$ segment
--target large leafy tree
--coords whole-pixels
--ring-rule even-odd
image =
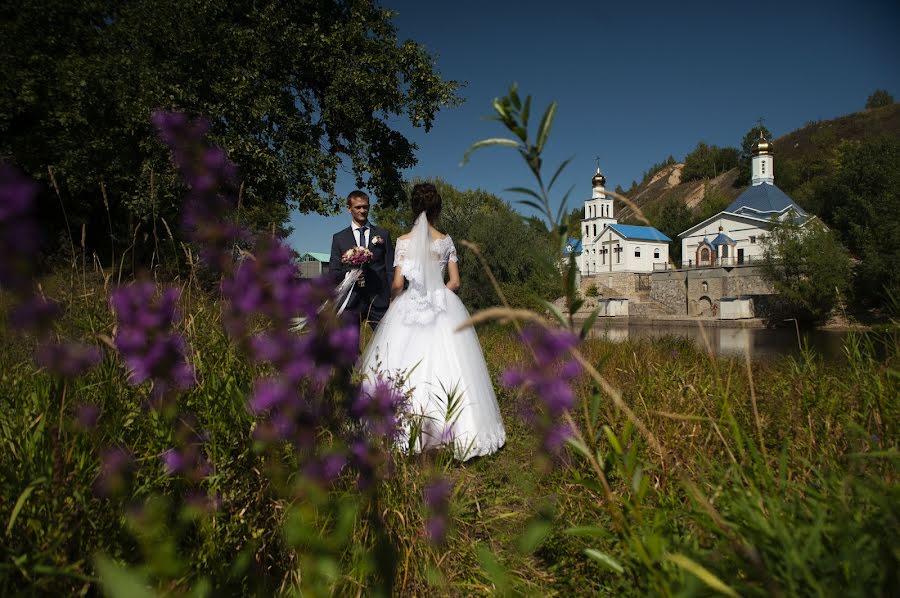
[[[736,148],[715,146],[700,141],[693,151],[686,156],[681,178],[682,182],[704,179],[713,178],[738,165],[739,152]]]
[[[47,180],[52,168],[73,228],[87,222],[89,239],[92,231],[125,242],[137,223],[177,222],[179,193],[167,156],[151,130],[150,113],[159,108],[180,110],[211,118],[213,137],[238,165],[244,185],[239,218],[255,229],[282,228],[291,209],[329,213],[341,205],[334,188],[339,167],[352,171],[359,185],[372,191],[386,205],[403,196],[401,170],[415,163],[415,146],[391,126],[396,114],[428,129],[440,107],[456,102],[456,83],[441,80],[428,53],[414,41],[399,42],[389,13],[368,0],[128,0],[25,0],[2,3],[0,18],[0,157],[10,158],[32,175]],[[59,216],[59,202],[54,200],[43,213],[46,221]],[[101,198],[101,184],[109,201],[109,216]]]
[[[847,301],[851,280],[850,259],[834,233],[826,228],[818,219],[814,219],[803,227],[789,220],[775,225],[763,239],[764,257],[763,271],[790,307],[792,316],[801,321],[810,323],[825,320],[841,300]]]
[[[495,305],[499,300],[490,280],[477,256],[463,244],[464,240],[475,244],[507,298],[513,305],[532,308],[540,306],[540,299],[551,299],[559,288],[559,273],[554,264],[554,247],[552,236],[542,221],[536,218],[525,219],[500,198],[482,190],[459,190],[443,180],[438,179],[429,181],[435,184],[442,198],[442,212],[436,227],[451,236],[457,248],[461,278],[460,297],[471,311]],[[406,202],[401,205],[385,205],[379,201],[375,206],[373,216],[380,226],[387,228],[394,238],[409,231],[413,222],[412,213]]]
[[[863,302],[876,306],[888,304],[891,296],[900,298],[900,268],[896,267],[900,259],[900,140],[885,137],[860,141],[845,141],[837,146],[836,159],[829,172],[811,183],[809,204],[812,210],[831,226],[849,249],[860,261],[857,271],[857,298]]]
[[[894,103],[894,99],[893,96],[883,89],[877,89],[868,97],[865,106],[866,109],[873,109],[888,106]]]
[[[654,226],[673,241],[670,245],[670,254],[672,261],[676,264],[681,264],[681,243],[678,235],[686,230],[696,223],[694,212],[681,200],[677,198],[671,198],[659,209],[658,213],[651,214],[649,217]]]

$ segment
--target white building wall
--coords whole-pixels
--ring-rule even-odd
[[[649,242],[651,241],[627,241],[625,253],[625,270],[632,272],[650,272],[654,271],[654,263],[668,263],[668,244]],[[635,255],[637,253],[641,254],[639,256]]]
[[[706,237],[711,243],[719,233],[719,227],[722,226],[722,232],[736,242],[735,246],[729,247],[730,257],[737,257],[739,249],[744,249],[743,254],[745,262],[759,261],[763,255],[762,237],[766,234],[768,229],[723,216],[712,221],[705,227],[688,236],[682,237],[682,266],[696,263],[696,252],[699,245]]]

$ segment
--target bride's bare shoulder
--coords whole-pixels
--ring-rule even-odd
[[[402,235],[397,238],[398,241],[403,240],[407,240],[411,237],[411,233],[407,233]]]

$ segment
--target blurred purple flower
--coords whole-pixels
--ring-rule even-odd
[[[41,235],[34,214],[38,185],[9,163],[0,162],[0,289],[9,290],[19,293],[26,293],[30,290],[36,253],[40,244]]]
[[[191,240],[199,244],[203,260],[216,270],[225,270],[230,262],[232,247],[237,240],[247,240],[247,234],[232,222],[232,214],[237,204],[238,186],[237,169],[228,159],[223,149],[209,143],[207,136],[211,125],[206,119],[190,119],[184,113],[156,111],[150,119],[158,131],[160,139],[170,148],[174,162],[187,189],[182,212],[182,225]]]
[[[566,423],[562,423],[549,428],[544,435],[543,440],[543,449],[552,454],[559,454],[562,450],[565,443],[572,435],[571,427]]]
[[[252,356],[259,362],[270,362],[287,380],[298,382],[316,369],[316,364],[312,354],[315,338],[310,335],[297,335],[283,330],[271,333],[258,335],[252,338],[250,342]]]
[[[365,490],[372,487],[376,479],[376,474],[378,466],[383,460],[383,455],[379,450],[364,439],[357,439],[351,443],[349,453],[349,463],[357,472],[357,487],[362,490]]]
[[[33,331],[39,334],[48,332],[53,322],[62,312],[59,304],[38,295],[27,296],[17,305],[13,309],[10,314],[11,326],[16,329]]]
[[[80,427],[86,430],[93,430],[96,426],[100,413],[99,407],[94,404],[88,403],[82,403],[76,407],[75,412],[76,419]]]
[[[366,381],[362,386],[359,393],[350,405],[350,414],[361,421],[368,432],[378,437],[395,438],[400,434],[400,415],[406,409],[407,397],[390,381],[379,376],[373,381]]]
[[[232,336],[242,334],[247,316],[259,314],[270,318],[278,329],[286,330],[289,326],[291,319],[300,316],[314,318],[330,295],[333,287],[326,277],[311,279],[301,279],[298,266],[293,260],[293,251],[283,242],[266,238],[257,245],[253,256],[242,259],[232,276],[222,281],[223,294],[227,301],[226,326]]]
[[[279,378],[270,378],[257,381],[249,404],[252,412],[256,414],[267,411],[279,411],[285,408],[296,408],[299,403],[299,396],[293,386],[288,382]]]
[[[305,474],[308,479],[314,480],[326,485],[331,483],[338,478],[348,461],[347,456],[339,453],[331,453],[326,455],[314,458],[309,461],[304,469]]]
[[[205,432],[198,430],[197,423],[190,414],[181,414],[178,419],[174,429],[176,447],[166,450],[159,457],[168,476],[181,475],[190,481],[197,483],[209,476],[212,472],[212,467],[204,455],[203,447],[209,436]]]
[[[435,544],[441,544],[445,541],[448,524],[450,499],[453,489],[452,483],[444,477],[436,477],[427,484],[424,490],[424,500],[428,514],[426,522],[426,533],[430,541]]]
[[[42,343],[38,348],[35,357],[37,364],[60,376],[73,378],[81,375],[99,363],[101,356],[98,347],[75,342],[68,341],[63,343],[51,342]]]
[[[570,382],[582,372],[582,366],[574,359],[563,360],[578,341],[577,335],[568,331],[534,326],[523,331],[522,339],[534,357],[534,366],[525,368],[511,368],[502,373],[502,383],[509,388],[518,387],[529,390],[537,396],[541,408],[537,411],[529,405],[523,405],[523,416],[541,435],[543,448],[551,453],[558,454],[571,432],[568,426],[559,424],[557,419],[574,405],[575,397]]]
[[[187,344],[183,336],[172,332],[172,327],[180,319],[176,306],[178,291],[172,288],[165,289],[157,298],[155,285],[150,282],[139,282],[123,286],[112,292],[110,301],[117,320],[116,347],[130,369],[130,382],[135,386],[149,379],[154,382],[154,393],[158,398],[172,389],[182,390],[191,387],[195,380],[193,370],[187,360]]]
[[[133,463],[131,454],[126,449],[119,447],[114,447],[105,451],[101,456],[98,475],[94,483],[94,490],[99,495],[107,497],[121,493],[126,488]]]
[[[181,472],[185,465],[185,456],[174,449],[169,449],[163,453],[160,457],[164,465],[167,474],[172,475]]]
[[[428,517],[425,524],[426,534],[430,542],[436,545],[443,544],[446,538],[448,523],[446,517],[437,515],[433,515]]]

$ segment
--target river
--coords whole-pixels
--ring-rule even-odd
[[[692,340],[700,347],[709,346],[714,353],[724,356],[742,356],[749,351],[752,359],[761,360],[789,356],[799,356],[801,352],[797,329],[791,328],[768,329],[760,328],[701,327],[696,324],[658,325],[614,323],[602,319],[595,324],[589,337],[606,339],[616,342],[627,340],[650,339],[666,336],[681,336]],[[799,338],[826,361],[840,361],[846,359],[843,349],[843,343],[850,331],[816,330],[799,331]]]

